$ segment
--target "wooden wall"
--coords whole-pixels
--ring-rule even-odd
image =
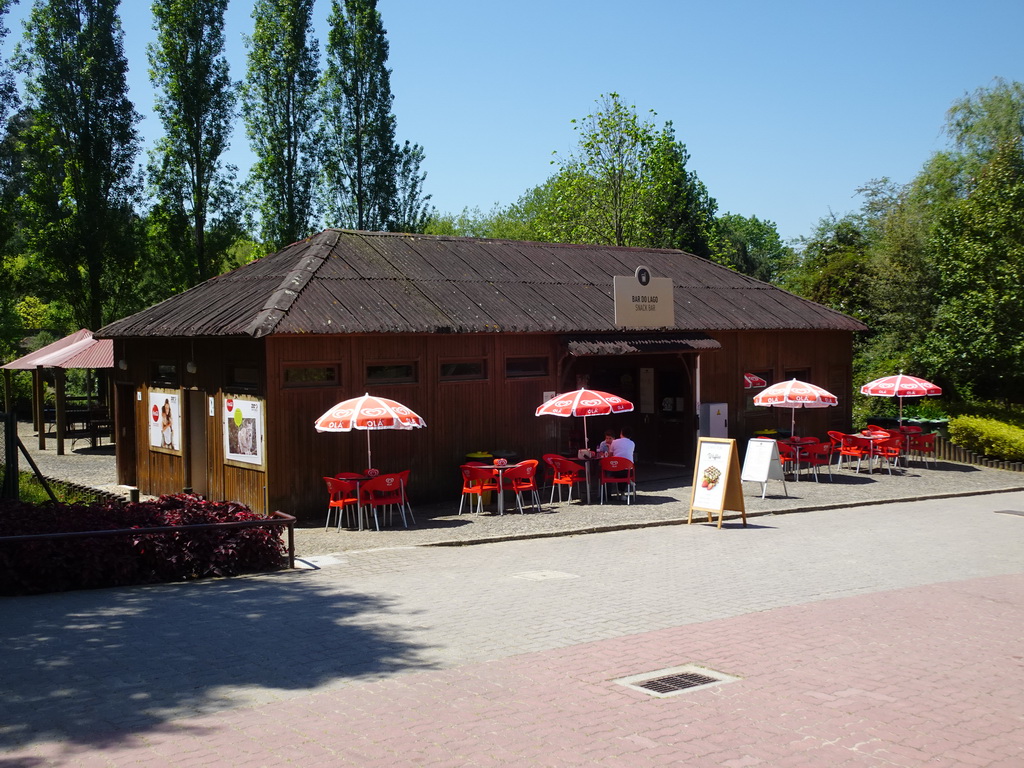
[[[403,402],[425,418],[427,428],[408,431],[375,431],[370,434],[374,466],[383,472],[410,469],[413,503],[459,498],[459,467],[468,452],[509,450],[526,459],[567,448],[566,434],[576,420],[533,416],[545,393],[573,389],[579,365],[569,364],[556,335],[493,334],[433,335],[280,336],[259,340],[243,338],[204,339],[115,340],[115,361],[125,360],[126,369],[116,367],[119,481],[137,485],[144,494],[174,493],[190,486],[212,498],[238,500],[263,513],[278,509],[311,520],[323,518],[326,496],[323,475],[367,469],[367,432],[316,433],[313,421],[335,404],[368,391]],[[715,333],[723,348],[699,354],[701,400],[729,404],[730,435],[743,443],[759,429],[789,427],[791,411],[780,408],[757,408],[749,403],[754,391],[743,390],[743,372],[768,371],[775,382],[798,374],[840,396],[838,408],[797,411],[798,432],[823,436],[828,429],[848,429],[851,416],[851,333],[826,331],[750,332]],[[225,461],[222,409],[227,395],[239,394],[229,381],[233,366],[254,366],[261,375],[257,386],[250,394],[264,400],[266,467],[253,467]],[[205,431],[205,440],[186,434],[180,456],[149,448],[146,406],[156,362],[176,364],[185,413],[182,422]],[[285,369],[294,364],[335,366],[340,374],[336,385],[284,386]],[[367,364],[415,363],[419,372],[416,383],[368,384]],[[484,380],[440,381],[441,362],[485,359],[488,374]],[[548,362],[548,375],[508,379],[505,366],[509,357],[545,357]],[[693,357],[653,357],[645,365],[691,371]],[[205,452],[204,476],[197,477],[191,452]],[[593,357],[581,368],[596,371],[607,363]],[[690,419],[672,427],[692,433]],[[186,371],[188,362],[195,363],[195,373]],[[126,428],[134,431],[134,440],[127,439]]]
[[[461,482],[458,467],[470,451],[514,450],[521,458],[537,458],[557,447],[557,425],[533,414],[546,392],[557,390],[558,346],[555,337],[536,335],[468,335],[312,337],[275,337],[267,340],[268,381],[281,383],[287,363],[316,361],[341,364],[340,382],[335,387],[270,387],[268,393],[268,436],[270,463],[270,505],[285,510],[321,514],[326,493],[321,477],[341,471],[361,471],[367,468],[367,432],[360,431],[334,434],[314,432],[313,422],[334,404],[367,391],[399,401],[423,416],[427,428],[408,431],[373,431],[370,435],[373,463],[382,472],[410,469],[412,500],[458,499]],[[366,383],[365,364],[416,361],[419,382],[384,385]],[[438,372],[442,361],[483,358],[487,364],[487,379],[471,381],[440,381]],[[518,356],[548,358],[548,376],[513,379],[505,378],[505,358]]]
[[[744,372],[769,371],[773,374],[768,384],[796,377],[823,387],[840,398],[838,406],[822,409],[797,409],[796,426],[799,433],[823,437],[828,430],[848,431],[852,415],[851,387],[852,334],[839,331],[789,331],[783,332],[751,331],[747,332],[717,332],[714,337],[722,343],[721,351],[701,354],[701,401],[706,402],[725,402],[729,405],[730,435],[743,444],[759,430],[780,428],[789,430],[792,413],[790,409],[757,407],[752,404],[752,396],[761,390],[744,390],[742,377]]]
[[[248,393],[260,397],[265,396],[263,344],[257,340],[242,338],[193,340],[171,339],[147,340],[115,340],[115,384],[124,397],[118,397],[116,414],[118,434],[118,482],[138,486],[141,493],[151,495],[178,493],[188,487],[204,491],[208,498],[238,500],[261,512],[266,511],[266,473],[263,468],[225,464],[221,411],[233,367],[256,368],[261,380]],[[182,450],[177,454],[152,449],[149,444],[149,392],[153,389],[177,389],[181,396]],[[161,364],[175,365],[179,386],[154,382],[154,367]],[[189,452],[200,447],[191,440],[202,442],[206,456],[204,477],[194,476]],[[205,435],[190,433],[189,424],[193,414],[205,430]],[[134,477],[123,454],[122,450],[131,450],[134,460]],[[190,413],[190,393],[196,393],[197,414]],[[194,364],[195,373],[188,372],[188,363]],[[209,411],[209,398],[213,400],[213,416]],[[126,367],[122,370],[118,361],[124,361]]]

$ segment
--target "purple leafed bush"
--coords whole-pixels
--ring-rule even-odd
[[[178,581],[281,569],[288,563],[280,526],[192,530],[146,534],[147,528],[233,522],[265,519],[244,505],[232,502],[210,502],[192,494],[165,495],[154,501],[130,503],[108,502],[92,504],[31,504],[14,501],[0,501],[0,595],[30,594],[92,588]],[[113,536],[64,538],[28,541],[4,540],[12,536],[131,529],[138,533]]]

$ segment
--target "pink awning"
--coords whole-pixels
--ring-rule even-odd
[[[38,367],[61,368],[65,369],[78,368],[86,369],[113,368],[113,341],[109,339],[94,339],[91,330],[83,329],[6,364],[0,367],[7,370],[32,370]]]

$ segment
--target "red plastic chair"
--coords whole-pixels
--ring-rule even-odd
[[[846,457],[848,464],[853,458],[857,458],[857,464],[856,471],[859,472],[862,459],[867,458],[870,464],[872,453],[872,441],[865,437],[858,435],[844,435],[840,447],[840,463]]]
[[[551,459],[554,470],[554,475],[552,479],[552,491],[550,503],[554,503],[554,495],[557,487],[560,502],[562,501],[561,488],[566,485],[569,489],[567,503],[571,502],[573,487],[578,484],[587,484],[586,468],[572,461],[560,456],[556,456]]]
[[[873,456],[877,456],[880,460],[884,461],[890,475],[892,474],[892,467],[894,463],[898,466],[899,459],[902,454],[904,441],[902,435],[892,436],[885,440],[873,442],[871,448]]]
[[[910,434],[909,451],[915,454],[926,464],[929,454],[932,458],[933,466],[937,465],[936,446],[935,444],[936,436],[933,432],[929,434]]]
[[[410,470],[405,470],[396,473],[400,479],[403,505],[405,511],[414,526],[416,522],[409,500],[408,494]]]
[[[545,471],[543,479],[542,487],[546,489],[552,485],[555,474],[553,460],[564,458],[557,454],[549,453],[542,456]]]
[[[459,467],[463,478],[462,495],[458,514],[462,514],[463,506],[467,496],[476,497],[477,513],[483,512],[483,494],[499,491],[494,468],[486,465],[465,464]]]
[[[621,457],[605,457],[600,460],[600,504],[604,503],[606,486],[614,483],[617,487],[625,483],[627,504],[631,504],[631,500],[636,493],[635,466],[633,462]]]
[[[336,526],[340,530],[344,513],[347,508],[354,507],[358,510],[359,500],[357,493],[357,484],[348,480],[324,476],[324,480],[330,496],[325,525],[325,531],[329,526],[332,512],[337,510],[337,521]]]
[[[819,471],[822,466],[827,467],[830,481],[833,481],[832,476],[831,469],[833,449],[833,444],[830,442],[806,446],[803,449],[803,455],[801,459],[804,463],[812,468],[814,478],[817,483],[819,480]]]
[[[501,491],[510,490],[515,493],[517,505],[520,513],[524,514],[523,501],[523,493],[530,493],[537,512],[541,512],[540,498],[536,478],[539,461],[535,459],[522,461],[519,465],[506,470],[502,475]]]
[[[781,441],[777,441],[780,462],[784,473],[792,473],[797,481],[799,479],[800,459],[800,455],[797,449],[790,445]]]
[[[390,522],[394,508],[398,508],[404,527],[408,527],[405,512],[401,477],[397,474],[387,474],[373,478],[362,484],[361,493],[361,503],[373,513],[376,529],[380,531],[380,520],[378,516],[378,508],[382,509],[383,514],[387,514],[387,522]]]

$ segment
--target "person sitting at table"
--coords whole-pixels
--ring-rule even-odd
[[[614,430],[608,429],[605,433],[605,437],[603,441],[599,443],[596,450],[599,459],[611,455],[611,446],[616,437]]]
[[[631,430],[627,427],[623,427],[620,432],[620,437],[613,440],[610,446],[610,451],[609,455],[626,459],[631,462],[634,462],[635,443],[631,438]]]
[[[612,441],[608,453],[602,456],[610,456],[625,459],[632,463],[634,462],[634,456],[635,444],[631,437],[631,432],[628,427],[624,427],[620,430],[619,437]],[[609,488],[609,498],[618,498],[622,491],[622,484],[616,484]]]

